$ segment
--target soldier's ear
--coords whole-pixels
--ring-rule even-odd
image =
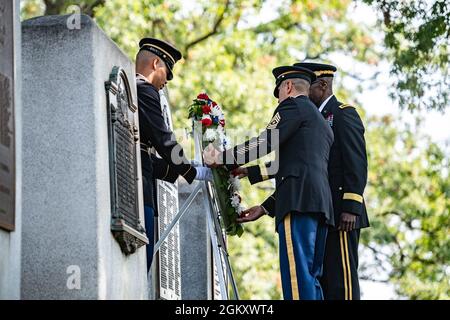
[[[292,81],[288,81],[287,84],[289,93],[290,92],[291,92],[294,86],[293,82]]]
[[[157,69],[160,62],[159,58],[155,57],[153,60],[152,65],[153,69],[155,70]]]

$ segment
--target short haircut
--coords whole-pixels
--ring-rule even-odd
[[[141,50],[137,53],[136,58],[136,66],[139,67],[147,65],[156,58],[164,65],[164,61],[155,54],[147,50]]]
[[[299,78],[292,78],[294,79],[289,79],[293,84],[294,88],[298,91],[305,91],[309,90],[310,86],[310,83],[306,80]]]

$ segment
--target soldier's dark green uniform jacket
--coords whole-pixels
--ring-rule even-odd
[[[294,98],[290,97],[280,103],[274,112],[272,120],[261,135],[233,148],[223,153],[223,163],[229,163],[230,159],[235,163],[226,165],[231,170],[240,165],[247,163],[274,151],[279,168],[274,175],[276,182],[276,191],[265,203],[265,207],[271,216],[276,216],[276,226],[283,221],[284,216],[291,212],[317,213],[323,215],[325,221],[331,225],[335,224],[332,212],[332,202],[328,179],[327,167],[330,149],[333,142],[333,133],[329,126],[318,111],[316,106],[305,95]],[[280,139],[274,139],[277,131]],[[273,201],[276,197],[277,201]]]
[[[151,84],[138,76],[137,81],[137,89],[139,112],[139,118],[141,149],[141,156],[144,190],[144,204],[156,209],[154,201],[155,189],[154,183],[155,179],[159,179],[174,183],[180,175],[184,177],[188,183],[192,182],[196,175],[196,170],[184,156],[182,147],[178,144],[173,133],[167,126],[163,116],[160,104],[160,97],[157,89]],[[162,158],[159,158],[149,152],[152,146]]]
[[[322,111],[322,115],[333,129],[334,137],[334,142],[331,148],[328,167],[329,181],[332,194],[334,210],[334,220],[337,226],[339,224],[341,212],[346,212],[351,213],[356,215],[356,229],[369,227],[369,222],[363,195],[367,180],[367,159],[364,135],[364,126],[357,112],[353,106],[341,103],[333,95],[327,103]],[[251,184],[254,184],[274,177],[272,170],[274,164],[270,162],[259,166],[252,166],[248,167],[248,178]],[[268,211],[272,209],[275,204],[275,197],[271,196],[262,204]]]

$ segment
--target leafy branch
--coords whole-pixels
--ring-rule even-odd
[[[187,51],[188,53],[189,49],[198,44],[204,41],[210,37],[217,34],[219,32],[219,28],[224,19],[226,13],[227,13],[231,1],[227,0],[223,9],[218,15],[211,30],[207,33],[188,43],[185,47],[185,56],[187,56]]]

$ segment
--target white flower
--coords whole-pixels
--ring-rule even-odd
[[[223,144],[227,144],[229,141],[228,137],[226,136],[222,126],[218,126],[217,131],[219,138],[220,142]]]
[[[238,209],[240,206],[241,201],[239,196],[236,192],[230,199],[231,201],[231,205],[236,209]]]
[[[221,116],[223,119],[223,114],[220,108],[221,107],[217,105],[213,107],[212,106],[210,114],[213,116],[217,116],[220,119]]]
[[[222,126],[218,126],[217,129],[216,129],[220,136],[222,136],[226,133],[224,133],[224,128]]]
[[[223,141],[224,145],[229,146],[230,144],[230,138],[228,136],[224,136],[224,137]]]
[[[205,132],[203,136],[203,140],[211,142],[215,140],[217,135],[216,131],[214,129],[208,128]]]
[[[234,190],[239,190],[241,186],[240,181],[238,178],[231,175],[228,182],[229,182],[233,189]]]

